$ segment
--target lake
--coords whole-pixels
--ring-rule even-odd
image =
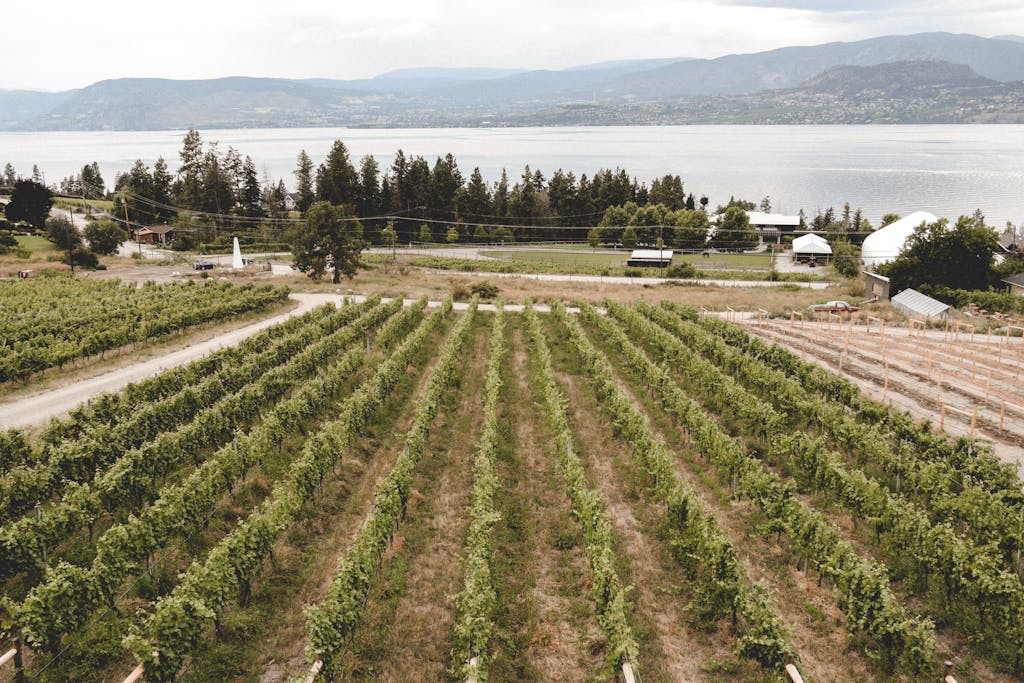
[[[260,172],[293,188],[296,156],[302,148],[319,164],[336,138],[345,141],[355,162],[364,155],[374,155],[385,169],[400,147],[408,155],[422,155],[430,161],[451,151],[466,177],[477,165],[489,181],[497,180],[503,167],[513,182],[527,164],[548,176],[558,168],[590,176],[601,167],[621,167],[643,182],[668,173],[681,175],[688,193],[709,195],[712,207],[734,196],[756,201],[770,195],[774,210],[794,214],[802,208],[808,216],[831,205],[839,212],[847,200],[875,224],[887,211],[904,215],[918,209],[953,218],[980,208],[992,226],[1024,222],[1024,125],[876,126],[688,126],[438,129],[249,129],[200,131],[205,142],[217,141],[222,152],[230,145],[253,158]],[[175,170],[183,131],[72,132],[0,133],[0,164],[10,161],[20,174],[28,176],[36,163],[49,183],[78,172],[83,164],[97,161],[109,188],[116,173],[126,171],[138,158],[150,164],[162,155]]]

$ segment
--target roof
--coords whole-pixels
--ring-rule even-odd
[[[769,213],[754,211],[747,211],[749,220],[752,225],[762,225],[798,227],[800,224],[800,215],[793,215],[795,216],[773,213]]]
[[[159,234],[157,235],[165,234],[169,232],[173,232],[177,229],[173,226],[164,224],[165,225],[147,226],[142,228],[137,232],[140,234]]]
[[[925,295],[909,287],[890,299],[894,308],[909,315],[919,315],[927,317],[942,316],[949,310],[949,305]]]
[[[825,239],[815,234],[807,234],[793,239],[793,253],[829,254],[832,254],[832,248]]]
[[[930,213],[922,211],[918,211],[911,214],[877,230],[866,237],[862,245],[861,258],[866,268],[870,270],[881,264],[895,259],[902,250],[907,240],[918,226],[922,223],[931,223],[937,221],[937,217]]]
[[[1011,285],[1020,287],[1024,287],[1024,272],[1013,275],[1000,281]]]
[[[664,260],[671,259],[675,253],[671,250],[643,249],[634,249],[631,253],[630,260]]]

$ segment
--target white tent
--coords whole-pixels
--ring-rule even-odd
[[[879,265],[895,259],[902,250],[907,240],[914,231],[922,222],[929,223],[935,222],[938,218],[929,212],[918,211],[877,230],[866,237],[862,246],[861,258],[867,270],[872,270]]]
[[[794,239],[792,245],[794,255],[799,256],[803,255],[816,257],[819,256],[831,256],[832,252],[832,248],[825,239],[815,234],[807,234]]]

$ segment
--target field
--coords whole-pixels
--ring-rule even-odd
[[[1024,589],[1021,584],[1024,495],[1015,468],[1002,464],[985,441],[944,436],[858,391],[855,385],[719,319],[676,304],[621,303],[501,307],[385,303],[373,296],[363,303],[321,307],[196,362],[100,398],[35,433],[0,432],[0,628],[22,639],[25,671],[34,681],[120,680],[141,663],[147,681],[296,680],[315,668],[324,680],[611,680],[627,669],[644,680],[781,681],[783,664],[792,659],[806,680],[939,680],[942,660],[953,660],[958,681],[1020,681],[1024,634]],[[780,322],[749,325],[758,334],[798,335]]]
[[[502,260],[531,263],[579,264],[606,267],[624,267],[629,254],[629,250],[618,250],[598,249],[588,253],[585,248],[578,245],[573,250],[547,248],[534,250],[527,248],[512,250],[502,250],[482,249],[481,254]],[[674,262],[685,262],[693,264],[696,268],[715,270],[769,270],[771,266],[770,253],[766,252],[758,254],[715,254],[705,257],[701,254],[683,254],[677,253],[674,257]]]

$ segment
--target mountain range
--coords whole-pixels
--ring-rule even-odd
[[[356,80],[229,77],[205,80],[130,78],[101,81],[80,89],[61,92],[0,91],[0,130],[151,130],[205,128],[356,126],[480,126],[687,123],[812,123],[1024,122],[1024,38],[1011,35],[987,38],[964,34],[923,33],[780,49],[708,59],[669,58],[631,60],[584,65],[556,71],[477,68],[410,68]]]

